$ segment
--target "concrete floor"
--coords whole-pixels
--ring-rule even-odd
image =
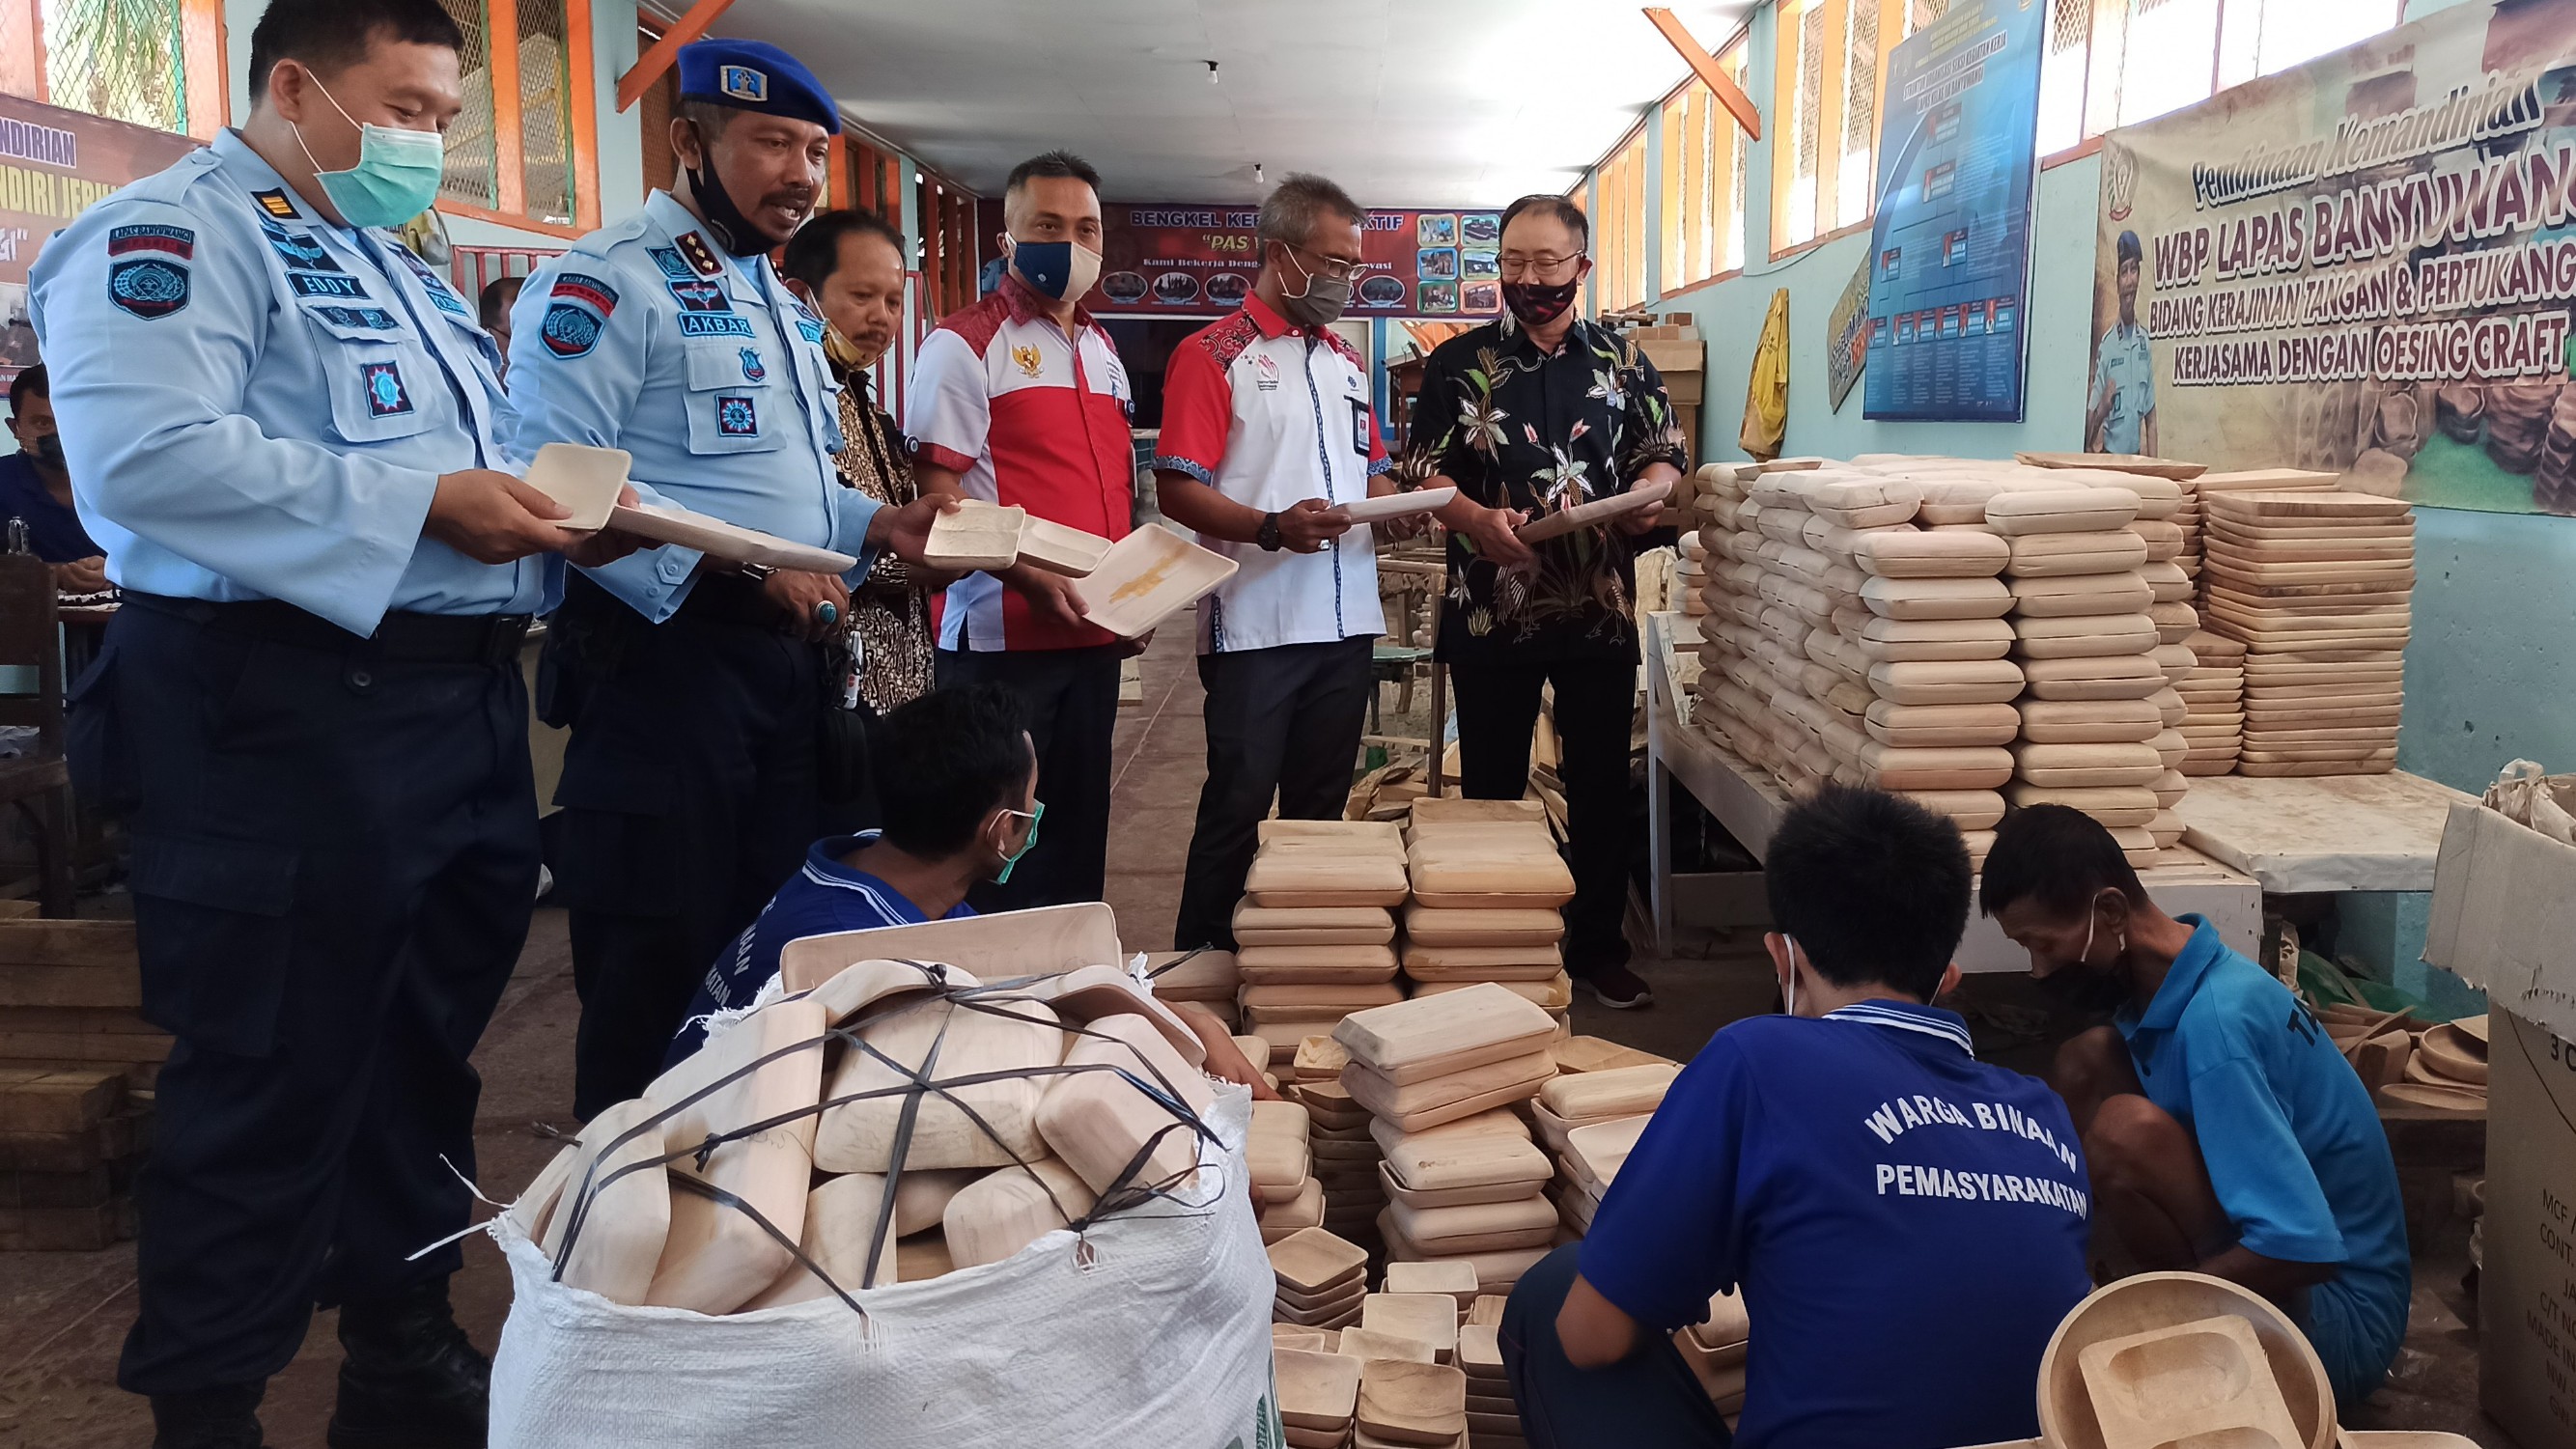
[[[0,1253],[0,1449],[143,1449],[152,1436],[147,1407],[114,1387],[115,1357],[134,1310],[134,1255],[130,1244],[99,1253]],[[1187,629],[1170,629],[1145,657],[1143,702],[1123,710],[1117,742],[1109,898],[1131,950],[1168,947],[1203,762],[1200,695]],[[556,1148],[554,1134],[572,1130],[570,1043],[577,1016],[562,912],[539,910],[516,977],[476,1055],[486,1085],[478,1124],[479,1181],[486,1196],[505,1202],[531,1179]],[[2475,1410],[2474,1306],[2460,1289],[2466,1243],[2457,1231],[2419,1262],[2411,1335],[2393,1380],[2349,1427],[2439,1429],[2469,1434],[2485,1449],[2516,1448]],[[1683,941],[1672,959],[1639,959],[1638,968],[1656,989],[1658,1005],[1644,1012],[1609,1013],[1578,992],[1575,1028],[1685,1060],[1723,1023],[1772,1007],[1773,987],[1753,941],[1701,934]],[[320,1449],[333,1395],[338,1354],[332,1314],[318,1314],[301,1355],[272,1383],[262,1415],[270,1444],[282,1449]],[[508,1276],[496,1249],[474,1238],[454,1290],[461,1320],[486,1349],[495,1344],[510,1301]]]

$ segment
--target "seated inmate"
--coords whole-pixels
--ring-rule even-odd
[[[2349,1413],[2379,1384],[2405,1335],[2412,1272],[2393,1157],[2367,1090],[2322,1028],[2282,982],[2227,946],[2199,916],[2167,917],[2150,899],[2107,830],[2088,816],[2061,806],[2031,806],[2005,819],[1984,868],[1981,908],[2031,954],[2033,975],[2113,1013],[2111,1023],[2083,1032],[2061,1047],[2053,1076],[2081,1132],[2104,1224],[2140,1270],[2192,1270],[2236,1281],[2277,1302],[2299,1322],[2329,1372],[2340,1408]]]
[[[2088,1185],[2071,1120],[2044,1083],[1977,1061],[1962,1017],[1929,1003],[1947,986],[1969,908],[1971,865],[1954,825],[1915,804],[1879,791],[1827,786],[1786,813],[1770,843],[1765,878],[1776,933],[1765,937],[1789,1012],[1739,1021],[1716,1034],[1682,1073],[1613,1183],[1585,1241],[1559,1249],[1520,1280],[1503,1314],[1502,1349],[1530,1443],[1538,1449],[1728,1445],[1729,1431],[1669,1340],[1721,1290],[1738,1290],[1752,1324],[1738,1442],[1753,1449],[1943,1449],[2036,1435],[2035,1375],[2050,1332],[2087,1291]]]

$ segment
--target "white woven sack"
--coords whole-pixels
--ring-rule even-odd
[[[1080,1236],[1059,1228],[1008,1259],[918,1283],[852,1291],[865,1316],[834,1297],[725,1317],[622,1305],[552,1281],[550,1263],[502,1217],[492,1227],[511,1265],[515,1296],[493,1366],[489,1442],[493,1449],[921,1449],[1227,1449],[1283,1443],[1272,1386],[1270,1321],[1275,1279],[1243,1186],[1250,1093],[1221,1085],[1208,1122],[1223,1147],[1202,1143],[1202,1170],[1185,1200],[1163,1200],[1105,1219]]]

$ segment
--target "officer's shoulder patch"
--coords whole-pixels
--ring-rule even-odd
[[[185,261],[193,258],[195,232],[190,228],[161,224],[137,224],[111,228],[107,235],[106,249],[109,256],[123,256],[146,252],[157,252]]]
[[[548,350],[560,358],[575,359],[589,354],[598,342],[603,326],[601,318],[585,308],[566,302],[556,302],[549,306],[541,324],[540,334]]]
[[[189,268],[156,255],[117,261],[110,265],[107,279],[111,302],[128,313],[143,320],[157,320],[183,310],[190,302],[191,286]]]
[[[756,335],[749,319],[737,313],[708,313],[684,311],[678,315],[681,335],[685,338],[724,337],[752,337]]]
[[[672,247],[650,247],[647,254],[664,277],[676,280],[685,280],[693,275],[690,265],[682,257],[677,249]]]
[[[580,303],[597,311],[603,320],[613,313],[620,296],[612,285],[596,277],[581,273],[565,272],[557,275],[548,296]]]
[[[675,239],[677,248],[695,273],[702,276],[713,277],[721,274],[723,265],[710,246],[697,231],[683,233]]]
[[[723,437],[756,437],[759,431],[755,400],[748,396],[721,393],[716,400],[718,433]]]
[[[253,193],[253,199],[265,214],[282,220],[298,219],[300,214],[282,188]]]

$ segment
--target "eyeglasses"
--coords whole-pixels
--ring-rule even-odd
[[[1537,280],[1542,282],[1559,283],[1569,279],[1569,273],[1584,260],[1581,255],[1558,256],[1505,253],[1500,258],[1499,267],[1501,278],[1511,281]]]
[[[1280,242],[1289,250],[1298,254],[1303,258],[1311,258],[1316,265],[1304,266],[1307,273],[1335,281],[1346,281],[1356,274],[1363,264],[1325,256],[1295,244]]]

